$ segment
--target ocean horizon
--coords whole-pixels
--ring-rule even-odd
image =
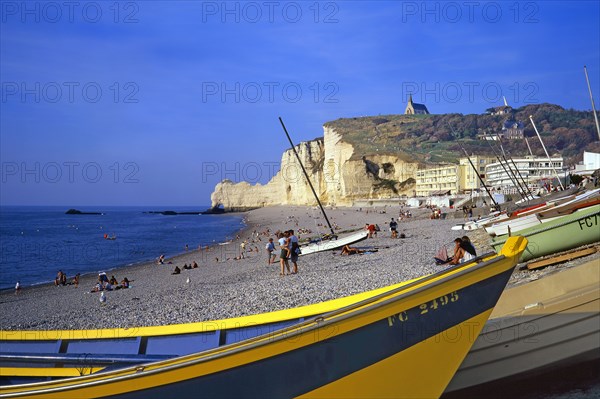
[[[186,212],[202,212],[210,206],[11,206],[0,206],[0,289],[13,288],[17,281],[24,286],[43,284],[53,281],[58,271],[62,270],[70,278],[78,273],[84,274],[93,273],[150,261],[163,254],[168,257],[184,253],[187,245],[190,250],[227,241],[234,237],[236,233],[244,227],[243,216],[238,214],[201,215],[197,214],[165,215],[147,212],[163,211]],[[82,212],[99,212],[102,214],[64,214],[69,209],[76,209]]]

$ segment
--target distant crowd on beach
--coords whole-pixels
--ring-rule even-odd
[[[55,278],[54,283],[55,286],[62,286],[69,285],[67,276],[62,270],[59,270]],[[73,278],[71,283],[69,283],[76,286],[74,287],[78,287],[79,283],[80,273],[77,273]]]
[[[295,229],[273,231],[269,228],[256,229],[243,239],[238,233],[234,238],[240,245],[226,247],[203,245],[198,246],[198,251],[208,253],[214,251],[218,248],[223,248],[220,256],[214,257],[214,262],[219,263],[232,260],[238,261],[261,253],[260,246],[262,245],[266,254],[266,266],[278,264],[280,277],[299,273],[299,256],[302,250],[300,244],[299,235],[306,236],[313,234],[311,229],[299,227],[299,219],[294,216],[288,216],[285,223],[295,225]],[[400,222],[413,217],[410,209],[401,206],[397,212],[398,218],[391,217],[386,223],[390,235],[384,233],[377,223],[365,223],[364,228],[369,239],[378,239],[378,234],[395,239],[405,239],[407,234],[399,231]],[[450,257],[447,253],[438,252],[435,257],[436,263],[452,265],[460,263],[470,259],[476,255],[476,250],[466,236],[455,240],[454,251]],[[130,280],[126,277],[119,281],[113,275],[109,279],[105,272],[100,272],[96,284],[92,287],[91,292],[111,291],[130,287]],[[341,256],[359,255],[377,252],[377,247],[370,246],[360,248],[346,245],[338,249]],[[78,288],[80,276],[78,272],[70,281],[63,271],[59,270],[54,281],[55,286],[73,285]],[[183,271],[200,268],[196,261],[182,265],[174,265],[171,274],[180,275]],[[430,212],[430,219],[443,219],[445,215],[439,207],[431,205],[426,207]],[[357,211],[367,215],[372,214],[384,214],[389,213],[390,209],[386,208],[382,210],[366,209],[359,208]],[[160,254],[156,259],[156,264],[160,265],[169,264],[173,265],[174,260],[167,260],[164,254]],[[466,218],[472,219],[473,208],[464,206],[462,210]],[[15,287],[15,294],[20,294],[22,286],[18,281]],[[342,230],[339,226],[333,222],[333,230]],[[189,244],[184,244],[185,251],[190,251]],[[326,227],[321,223],[314,223],[319,227]],[[221,244],[226,246],[234,240]],[[326,239],[325,235],[321,235],[320,239]]]
[[[111,291],[114,290],[130,288],[131,281],[126,277],[119,283],[115,276],[113,274],[109,280],[105,272],[100,272],[98,276],[98,280],[96,284],[92,289],[91,292]]]

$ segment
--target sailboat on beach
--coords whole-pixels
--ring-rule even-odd
[[[363,230],[341,238],[337,236],[328,218],[317,194],[313,186],[309,176],[299,156],[288,132],[281,117],[278,118],[280,122],[293,151],[299,163],[310,188],[329,227],[331,234],[323,236],[317,241],[300,247],[301,253],[298,255],[304,255],[342,248],[347,245],[350,245],[366,239],[368,235],[368,232]]]

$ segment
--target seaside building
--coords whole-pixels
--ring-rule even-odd
[[[473,155],[468,158],[466,157],[459,159],[459,165],[461,166],[461,170],[459,186],[461,192],[467,192],[471,193],[482,188],[481,182],[474,170],[469,161],[470,160],[477,169],[479,175],[485,182],[486,176],[486,166],[495,162],[495,158],[487,156]]]
[[[414,103],[412,99],[412,93],[411,95],[410,93],[408,102],[405,110],[405,114],[430,114],[430,113],[427,108],[424,104]]]
[[[507,115],[511,113],[512,113],[513,109],[512,107],[508,105],[506,98],[503,96],[504,105],[496,107],[490,108],[486,111],[492,115]]]
[[[539,157],[525,156],[527,157],[513,158],[513,161],[520,174],[531,189],[544,185],[544,180],[553,181],[556,177],[554,171],[559,174],[559,178],[563,172],[563,158],[559,156],[552,156],[549,162],[548,157]],[[496,162],[486,165],[485,172],[487,185],[498,190],[509,192],[515,188],[511,178],[505,170],[506,165],[503,167],[500,163]],[[510,165],[513,166],[511,161]]]
[[[417,170],[415,176],[416,185],[415,190],[416,196],[454,195],[464,193],[471,193],[478,190],[482,187],[480,180],[470,164],[469,159],[477,169],[479,175],[485,182],[486,174],[486,166],[496,161],[495,159],[488,156],[473,155],[468,158],[464,157],[459,159],[459,164],[448,164],[427,168]]]
[[[592,175],[594,171],[600,169],[600,153],[596,153],[584,151],[583,157],[583,161],[575,166],[575,169],[571,171],[571,173],[583,176],[587,176]]]
[[[524,125],[521,121],[517,121],[509,119],[503,123],[501,131],[497,133],[485,132],[477,134],[477,138],[480,140],[487,140],[496,141],[500,139],[507,139],[511,140],[516,139],[524,139]]]
[[[430,168],[417,170],[415,176],[416,185],[415,186],[416,196],[429,196],[455,194],[459,193],[462,170],[462,165],[448,164]]]
[[[503,105],[505,106],[500,106],[492,108],[491,108],[487,111],[492,115],[506,115],[511,113],[513,108],[507,105]]]
[[[521,121],[509,120],[504,122],[502,128],[502,132],[501,137],[511,140],[514,139],[524,139],[524,125]]]

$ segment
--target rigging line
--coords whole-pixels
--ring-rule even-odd
[[[465,149],[459,141],[457,139],[457,142],[465,154],[469,163],[473,169],[480,182],[486,191],[491,200],[494,204],[497,209],[500,210],[500,207],[491,194],[488,188],[481,177],[478,171],[470,159],[470,157]],[[450,124],[448,122],[448,125],[450,128],[454,136],[456,137],[455,131],[454,130]]]
[[[599,140],[600,140],[600,124],[598,118],[597,113],[595,109],[595,105],[592,93],[588,75],[586,66],[584,66],[584,71],[586,78],[588,88],[591,101],[593,115],[594,115],[597,132]]]
[[[318,197],[310,179],[306,170],[299,156],[283,121],[281,117],[278,118],[286,135],[294,153],[298,161],[305,176],[315,198],[328,225],[331,232],[332,236],[336,236],[333,228]]]
[[[490,140],[485,140],[489,143],[488,144],[492,150],[498,162],[501,166],[504,171],[515,187],[516,188],[520,191],[520,185],[518,188],[511,174],[507,170],[505,166],[502,162],[502,161],[498,155],[498,154],[490,142]]]
[[[531,192],[527,183],[521,174],[513,158],[508,150],[505,152],[507,153],[509,158],[515,169],[523,184],[523,185],[526,189],[529,196],[533,199],[535,198]],[[501,147],[503,155],[504,153],[504,149],[502,145],[502,140],[500,136],[496,133],[498,137]],[[518,182],[519,181],[516,174],[513,173]]]
[[[534,198],[528,188],[526,184],[523,179],[523,186],[520,182],[516,174],[512,169],[508,161],[502,144],[502,140],[499,134],[495,132],[496,136],[498,139],[502,157],[503,158],[510,173],[507,172],[509,179],[511,175],[515,178],[511,180],[515,186],[520,192],[522,196],[524,196],[527,201],[529,201],[529,197]],[[519,174],[520,174],[516,165],[513,160],[513,165]],[[498,158],[499,162],[501,163],[500,159]],[[496,154],[496,151],[493,152]]]
[[[530,115],[529,118],[536,133],[549,162],[549,166],[553,172],[558,181],[558,183],[560,186],[563,191],[564,187],[553,164],[550,156],[546,148],[539,132],[534,122],[532,115]]]

